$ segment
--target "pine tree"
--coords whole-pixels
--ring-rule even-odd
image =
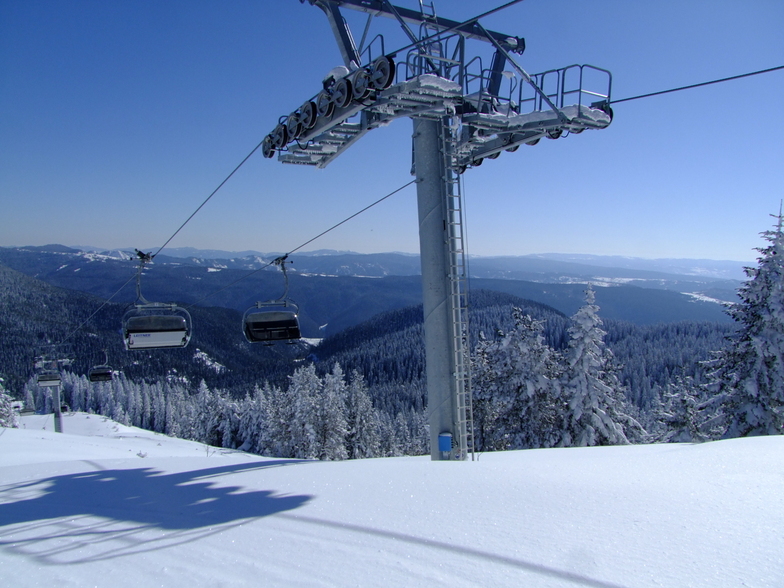
[[[266,412],[265,416],[266,426],[259,443],[263,446],[259,453],[276,457],[295,457],[294,435],[295,419],[295,405],[292,393],[292,387],[282,388],[265,384],[264,393],[266,400]]]
[[[24,395],[25,398],[24,405],[26,409],[35,411],[35,401],[33,396],[32,391],[29,387],[25,386]]]
[[[265,449],[263,441],[264,431],[267,425],[267,400],[264,391],[256,384],[252,394],[247,394],[241,404],[239,430],[238,434],[239,450],[263,454]]]
[[[657,440],[661,442],[692,442],[703,441],[707,438],[700,432],[699,426],[701,419],[699,411],[699,392],[691,377],[678,377],[667,385],[661,405],[657,410],[656,417],[663,425],[661,434],[657,435]]]
[[[760,254],[757,268],[744,268],[749,279],[738,291],[740,301],[729,308],[729,313],[738,325],[738,330],[730,339],[730,344],[718,353],[712,364],[713,370],[710,374],[711,386],[717,395],[704,406],[721,403],[724,411],[723,428],[725,438],[759,435],[784,434],[784,232],[782,228],[784,217],[780,211],[775,229],[762,232],[762,237],[770,243],[767,247],[756,249]]]
[[[195,440],[213,446],[221,446],[221,435],[219,418],[220,410],[220,396],[209,389],[205,381],[201,380],[195,400],[196,407],[195,412]],[[159,420],[165,420],[165,404],[163,404],[163,413],[155,415],[156,430],[158,430]],[[153,406],[157,407],[157,398],[162,396],[160,389],[156,387],[158,392],[154,395]]]
[[[316,459],[318,455],[318,447],[316,431],[317,413],[317,400],[320,395],[323,382],[316,373],[314,364],[312,364],[308,366],[299,368],[289,377],[290,381],[287,395],[292,403],[294,411],[291,427],[291,436],[292,454],[288,456],[304,459]]]
[[[626,413],[623,388],[617,376],[612,353],[604,342],[604,336],[593,289],[589,287],[586,291],[586,304],[572,317],[573,325],[569,330],[570,339],[565,355],[565,364],[562,379],[562,394],[568,406],[561,444],[565,446],[585,446],[622,444],[642,440],[644,432],[640,424]]]
[[[379,424],[377,415],[372,405],[367,386],[363,377],[358,371],[354,370],[351,375],[349,384],[346,405],[347,410],[346,419],[346,444],[348,459],[355,459],[375,457],[380,455]]]
[[[513,308],[514,329],[495,342],[481,341],[477,349],[473,381],[475,436],[479,450],[493,450],[550,447],[558,442],[559,391],[557,355],[545,342],[543,334],[543,323],[525,314],[518,308]]]
[[[331,373],[325,375],[319,397],[317,401],[315,427],[316,431],[317,457],[322,460],[345,460],[348,456],[345,445],[347,433],[347,426],[345,412],[345,404],[347,388],[341,366],[336,362]]]
[[[12,402],[13,400],[10,395],[6,392],[2,378],[0,380],[0,427],[13,428],[17,426],[16,421],[16,412],[13,407]]]

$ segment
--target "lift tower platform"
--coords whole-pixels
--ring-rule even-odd
[[[387,0],[301,0],[319,8],[326,14],[344,63],[331,71],[317,93],[288,115],[281,116],[276,127],[263,139],[262,155],[286,163],[325,167],[367,132],[402,117],[413,119],[413,173],[416,177],[423,293],[426,369],[431,455],[432,460],[464,460],[473,449],[466,270],[460,174],[484,161],[518,149],[520,145],[535,145],[541,138],[556,139],[591,129],[607,128],[613,118],[610,103],[611,73],[589,65],[574,65],[529,76],[511,57],[525,51],[525,39],[486,30],[479,21],[496,10],[462,23],[436,16],[434,5],[419,4],[419,11],[393,5]],[[388,52],[382,34],[369,38],[370,25],[377,16],[396,19],[410,44]],[[358,47],[340,8],[354,9],[368,15],[362,39]],[[490,44],[490,66],[485,69],[481,55],[468,55],[469,42]]]

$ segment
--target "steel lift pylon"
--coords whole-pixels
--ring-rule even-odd
[[[63,351],[62,346],[54,345],[47,345],[47,350],[35,359],[35,367],[38,372],[37,379],[38,386],[52,389],[52,395],[54,426],[55,432],[62,432],[62,410],[61,391],[62,383],[60,369],[71,365],[73,360]]]
[[[610,103],[611,73],[589,65],[574,65],[529,76],[510,55],[524,53],[525,39],[486,30],[479,21],[493,11],[462,23],[436,16],[434,5],[419,4],[419,11],[396,6],[385,0],[299,0],[320,8],[326,15],[345,64],[333,69],[323,81],[320,90],[287,116],[283,116],[262,143],[263,156],[286,163],[325,167],[367,132],[404,116],[413,120],[413,167],[417,188],[431,456],[432,460],[464,460],[473,450],[467,298],[467,276],[460,173],[525,145],[535,145],[541,138],[556,139],[591,129],[607,128],[613,118]],[[370,24],[375,17],[395,18],[410,43],[397,51],[387,51],[381,34],[369,39]],[[369,15],[358,47],[340,8],[354,9]],[[487,69],[480,55],[467,55],[467,43],[476,41],[490,44],[493,53]]]

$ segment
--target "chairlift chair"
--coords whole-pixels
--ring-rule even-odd
[[[90,382],[102,382],[111,381],[113,378],[112,369],[107,366],[97,366],[90,369],[88,373],[88,378]]]
[[[281,267],[284,275],[285,287],[283,295],[278,299],[265,302],[258,302],[243,314],[243,331],[246,338],[250,343],[260,342],[267,345],[271,345],[278,341],[286,341],[292,343],[300,339],[301,334],[298,316],[299,309],[297,305],[288,299],[288,280],[285,263],[286,256],[276,259],[273,263]]]
[[[37,382],[39,386],[44,387],[53,387],[61,385],[61,377],[59,371],[48,370],[41,373],[37,375]]]
[[[55,387],[61,385],[61,380],[60,367],[69,366],[71,361],[62,345],[46,345],[40,356],[36,356],[35,367],[38,372],[36,378],[38,385],[42,387]]]
[[[246,311],[243,318],[243,329],[247,340],[252,343],[259,342],[271,344],[276,341],[291,341],[300,339],[301,335],[298,317],[298,307],[290,301],[273,301],[269,302],[260,302]]]
[[[183,308],[177,306],[157,303],[137,304],[124,315],[123,322],[123,338],[126,349],[131,350],[136,349],[181,348],[187,346],[190,340],[192,331],[190,314]]]
[[[108,364],[108,355],[104,349],[105,360],[103,364],[92,367],[88,372],[88,378],[90,382],[102,382],[111,381],[113,378],[113,372],[111,368]]]
[[[137,250],[140,261],[137,277],[137,302],[125,314],[122,321],[123,342],[127,350],[141,349],[182,348],[188,345],[192,335],[192,322],[191,317],[187,310],[174,304],[156,303],[149,302],[142,296],[140,284],[142,271],[144,264],[150,262],[153,257],[149,254],[145,254]]]

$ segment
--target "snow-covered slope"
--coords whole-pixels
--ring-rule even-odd
[[[397,458],[339,462],[306,462],[265,458],[213,448],[122,426],[96,415],[64,416],[62,435],[49,431],[42,417],[24,418],[21,429],[0,429],[0,586],[353,586],[678,587],[783,586],[784,577],[784,437],[751,438],[692,445],[662,445],[522,451],[484,454],[475,462],[432,462],[427,458]]]

